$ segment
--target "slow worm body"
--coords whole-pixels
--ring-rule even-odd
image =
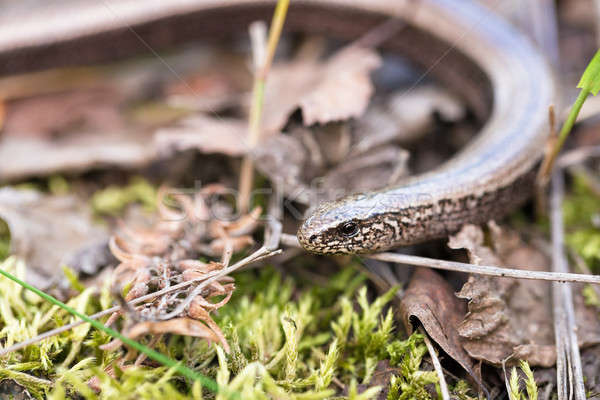
[[[419,2],[421,8],[410,22],[449,42],[449,51],[460,51],[477,63],[490,79],[493,95],[491,114],[475,140],[454,158],[434,171],[412,178],[400,186],[354,195],[335,201],[322,204],[306,219],[298,232],[298,239],[304,248],[314,253],[360,253],[377,251],[443,237],[455,232],[466,223],[480,224],[494,218],[500,218],[522,203],[532,193],[535,177],[535,167],[539,164],[548,134],[547,111],[554,98],[555,90],[551,72],[540,54],[523,36],[488,11],[468,1],[444,1],[433,0]]]
[[[540,54],[520,33],[489,11],[469,0],[294,0],[288,14],[286,28],[293,31],[307,31],[353,40],[392,16],[406,21],[406,27],[382,46],[402,54],[462,96],[477,116],[485,122],[478,136],[454,158],[434,171],[412,178],[400,186],[352,196],[320,205],[303,223],[297,238],[305,249],[318,253],[350,253],[371,252],[419,242],[448,235],[467,223],[479,223],[502,216],[524,201],[531,194],[535,175],[534,169],[541,157],[548,132],[547,109],[554,99],[555,89],[551,71]],[[243,31],[253,19],[270,19],[274,2],[257,0],[118,0],[89,1],[71,0],[59,6],[49,3],[45,12],[9,12],[0,17],[0,74],[4,75],[59,66],[93,63],[144,51],[153,53],[173,44],[200,39],[218,38],[234,31]]]

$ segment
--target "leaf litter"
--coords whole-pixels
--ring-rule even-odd
[[[113,278],[102,296],[115,298],[123,306],[105,324],[119,326],[130,336],[164,349],[168,340],[178,341],[179,335],[188,336],[176,350],[183,360],[234,388],[250,388],[257,397],[265,393],[275,397],[304,388],[316,398],[341,393],[358,398],[389,396],[403,398],[435,398],[436,377],[427,365],[426,347],[416,333],[407,338],[394,330],[390,312],[385,313],[390,293],[374,300],[342,278],[334,277],[326,298],[341,298],[329,304],[310,290],[295,291],[279,280],[250,274],[241,283],[225,273],[197,292],[193,284],[132,306],[131,300],[184,283],[201,282],[230,267],[232,258],[252,250],[261,227],[262,208],[257,206],[248,215],[236,216],[230,204],[221,199],[216,206],[222,218],[215,219],[206,200],[212,195],[226,195],[227,186],[208,184],[194,192],[159,189],[155,224],[142,227],[125,220],[110,238],[110,249],[118,261]],[[266,138],[253,152],[259,170],[273,183],[284,182],[284,194],[306,204],[314,194],[313,179],[322,178],[325,199],[400,181],[414,171],[412,143],[443,124],[461,124],[468,115],[460,101],[440,87],[429,85],[378,97],[370,77],[382,63],[382,57],[371,49],[349,46],[324,58],[298,58],[276,63],[270,73],[266,93],[264,129]],[[246,65],[238,59],[232,63],[235,73],[201,65],[200,71],[186,70],[184,81],[174,81],[146,70],[147,80],[138,81],[140,97],[108,96],[97,87],[17,96],[8,106],[0,147],[9,156],[36,153],[41,160],[18,156],[24,164],[0,168],[0,180],[12,180],[45,175],[51,171],[85,172],[100,167],[152,168],[185,152],[220,154],[233,159],[246,155],[246,94],[250,80]],[[552,335],[548,328],[547,289],[532,281],[530,286],[512,280],[471,277],[456,297],[450,284],[437,273],[420,269],[413,276],[400,307],[406,329],[411,332],[417,320],[442,349],[479,380],[475,359],[497,364],[508,357],[528,359],[532,365],[552,365]],[[51,392],[54,399],[66,392],[86,393],[86,385],[97,392],[104,387],[119,391],[120,382],[126,382],[130,391],[148,399],[160,391],[178,396],[167,370],[151,367],[151,362],[105,337],[87,337],[106,351],[93,375],[89,373],[90,360],[80,355]],[[493,247],[485,247],[481,231],[462,232],[451,240],[452,248],[467,248],[472,259],[489,265],[544,265],[541,253],[491,225]],[[74,112],[59,119],[33,120],[23,117],[36,110],[64,109],[67,104]],[[589,334],[578,334],[588,344],[598,343],[595,328],[588,325]],[[467,397],[464,381],[457,380],[453,392]],[[100,128],[119,133],[92,133],[83,141],[80,134]],[[578,307],[586,317],[598,321],[591,307]],[[23,236],[9,223],[13,245]],[[352,310],[351,294],[362,309]],[[119,215],[123,208],[116,207],[106,214]],[[323,315],[323,306],[328,316],[320,322],[313,315]],[[118,203],[129,203],[133,197],[125,195]],[[226,117],[215,117],[214,111],[223,112]],[[40,389],[30,382],[22,387]]]
[[[80,200],[73,196],[55,196],[47,195],[31,190],[20,190],[7,187],[0,189],[0,217],[7,225],[10,232],[10,253],[18,255],[28,262],[29,267],[27,280],[38,287],[46,289],[60,282],[62,266],[67,266],[76,270],[89,269],[84,259],[88,259],[87,264],[108,263],[113,260],[106,253],[102,246],[108,239],[109,234],[106,228],[93,223],[90,211]]]
[[[498,365],[504,360],[514,361],[521,359],[532,365],[547,367],[554,365],[556,359],[550,290],[550,284],[546,282],[519,280],[507,278],[494,278],[472,275],[457,294],[458,298],[468,300],[468,311],[463,321],[456,327],[462,339],[463,346],[471,357]],[[507,229],[503,229],[491,222],[489,226],[491,248],[484,244],[484,232],[478,227],[468,224],[457,235],[450,237],[449,246],[454,249],[466,249],[473,264],[497,265],[534,266],[540,270],[548,270],[550,260],[542,251],[522,241],[516,233]],[[584,305],[582,290],[583,286],[579,284],[573,284],[574,289],[578,338],[582,347],[597,344],[600,337],[600,325],[593,309]]]

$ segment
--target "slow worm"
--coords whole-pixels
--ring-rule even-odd
[[[321,204],[304,222],[298,232],[298,239],[305,249],[318,253],[351,253],[372,252],[446,236],[467,223],[478,224],[504,215],[522,203],[532,192],[536,168],[542,155],[547,135],[547,108],[554,100],[556,90],[551,72],[542,55],[522,34],[488,10],[471,0],[293,0],[288,15],[285,29],[323,34],[346,40],[353,40],[392,17],[402,19],[407,25],[382,45],[387,50],[402,54],[462,96],[483,124],[476,138],[454,158],[433,171],[412,178],[401,185]],[[42,3],[46,9],[32,13],[24,9],[5,13],[0,19],[0,75],[4,75],[61,66],[88,64],[130,55],[138,51],[156,53],[162,48],[178,43],[216,38],[245,30],[251,21],[270,18],[275,2],[256,0],[105,0],[93,1],[71,0],[63,3]]]

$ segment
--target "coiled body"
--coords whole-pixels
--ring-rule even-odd
[[[531,194],[534,187],[535,169],[541,158],[549,130],[547,122],[547,108],[554,100],[555,90],[551,72],[538,51],[520,34],[486,10],[468,1],[420,1],[420,8],[409,22],[449,42],[448,51],[460,51],[477,63],[489,78],[493,95],[491,112],[487,121],[475,140],[457,156],[436,170],[411,179],[403,185],[352,196],[320,205],[305,221],[298,232],[298,239],[304,248],[314,253],[356,253],[377,251],[447,236],[467,223],[479,224],[491,219],[501,217],[522,203]]]
[[[400,17],[408,25],[383,45],[388,49],[405,55],[463,97],[477,116],[486,121],[476,139],[454,158],[434,171],[413,178],[402,185],[322,204],[305,221],[297,234],[304,249],[318,253],[345,253],[368,252],[406,245],[448,235],[467,223],[479,223],[502,216],[524,201],[531,193],[535,174],[533,170],[540,160],[548,132],[546,111],[556,95],[551,72],[538,51],[512,27],[470,0],[293,0],[288,15],[285,29],[325,34],[347,40],[354,39],[391,17]],[[91,1],[72,0],[61,4],[48,3],[44,12],[7,13],[0,21],[0,75],[67,65],[92,63],[142,52],[151,53],[171,44],[201,39],[219,38],[236,30],[244,32],[249,23],[257,19],[270,20],[275,1],[257,0],[148,0]]]

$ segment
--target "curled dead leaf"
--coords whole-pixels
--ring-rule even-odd
[[[371,49],[351,46],[343,49],[331,57],[325,65],[322,71],[316,75],[320,78],[313,89],[300,98],[299,104],[302,111],[304,123],[309,126],[317,122],[322,124],[332,121],[342,120],[363,115],[374,89],[369,76],[370,72],[381,65],[381,58]]]
[[[374,50],[352,46],[342,49],[324,62],[298,60],[288,63],[274,65],[270,72],[265,91],[263,127],[267,134],[279,133],[286,124],[290,115],[297,109],[301,109],[305,125],[320,124],[361,116],[364,112],[374,89],[369,76],[370,72],[380,65],[381,59]]]
[[[497,365],[508,358],[512,362],[523,358],[532,365],[550,367],[556,362],[556,355],[554,345],[554,331],[552,319],[550,283],[544,281],[520,280],[472,275],[456,296],[468,300],[468,312],[464,319],[457,327],[463,341],[465,349],[472,357]],[[450,239],[449,247],[457,249],[463,248],[467,250],[471,263],[497,266],[508,265],[538,270],[549,270],[550,261],[541,251],[523,242],[516,233],[489,222],[491,248],[485,245],[483,231],[478,226],[468,225]],[[578,325],[578,338],[581,344],[596,344],[600,338],[600,324],[590,308],[584,305],[580,290],[575,289],[576,318]]]
[[[453,289],[449,285],[439,274],[429,268],[417,268],[402,299],[400,307],[403,322],[408,332],[412,333],[414,329],[413,323],[419,322],[431,338],[451,357],[457,362],[479,382],[480,376],[476,376],[474,371],[475,363],[464,350],[457,326],[462,320],[466,310],[466,305],[454,295]]]

